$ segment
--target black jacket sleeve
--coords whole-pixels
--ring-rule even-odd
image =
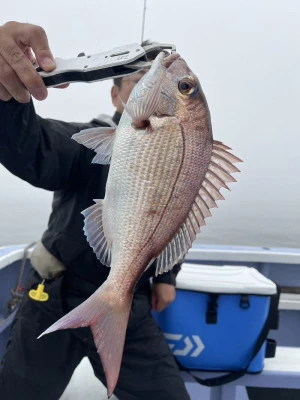
[[[156,283],[165,283],[170,284],[176,286],[176,277],[179,272],[181,269],[182,262],[177,264],[175,264],[173,268],[169,271],[163,274],[153,277],[153,282]]]
[[[94,152],[83,147],[73,140],[70,139],[72,135],[85,127],[84,124],[73,124],[39,117],[35,112],[34,106],[32,102],[25,104],[18,103],[14,99],[7,102],[0,101],[0,162],[13,174],[35,186],[49,190],[60,190],[78,180],[89,176],[92,167],[91,162]]]

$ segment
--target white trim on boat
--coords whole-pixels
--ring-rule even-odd
[[[299,311],[300,309],[300,294],[284,293],[283,292],[280,296],[279,310]]]
[[[290,264],[300,264],[300,249],[288,248],[265,248],[261,247],[223,246],[206,246],[194,245],[189,251],[185,258],[185,261],[194,261],[198,260],[209,261],[218,261],[243,262],[277,263]]]
[[[24,253],[24,251],[27,246],[22,244],[21,245],[9,246],[4,246],[0,247],[0,270],[13,263],[19,260],[23,259]],[[33,249],[29,249],[28,251],[28,255],[30,255]]]
[[[188,262],[200,261],[237,262],[241,263],[244,262],[274,263],[293,264],[300,264],[300,249],[286,248],[272,248],[254,247],[232,246],[195,245],[190,250],[184,259]],[[4,246],[0,247],[0,269],[4,268],[8,264],[7,257],[11,257],[12,261],[10,263],[18,260],[22,258],[24,249],[27,245],[17,245],[13,246]],[[5,252],[4,256],[1,254],[4,250]]]

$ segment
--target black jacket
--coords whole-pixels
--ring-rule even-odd
[[[52,210],[49,220],[48,227],[43,236],[42,241],[45,247],[66,266],[65,279],[65,285],[70,292],[79,296],[88,296],[105,281],[110,270],[98,261],[83,233],[83,218],[81,211],[93,204],[93,199],[100,199],[104,197],[109,166],[90,163],[95,153],[71,139],[72,135],[82,129],[100,126],[109,126],[96,118],[89,123],[70,123],[49,119],[44,119],[36,115],[33,103],[21,104],[12,100],[8,102],[0,102],[0,162],[13,174],[37,187],[54,191]],[[172,271],[154,278],[154,281],[175,284],[175,277],[180,268],[178,264]],[[142,276],[138,287],[143,286],[154,273],[154,265]],[[116,113],[114,117],[115,124],[119,122],[120,114]]]

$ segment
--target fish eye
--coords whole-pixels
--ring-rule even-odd
[[[185,95],[189,95],[193,93],[194,93],[195,89],[195,85],[193,81],[187,78],[185,78],[178,82],[178,88],[180,92],[181,93]]]

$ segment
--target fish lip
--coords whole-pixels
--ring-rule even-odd
[[[180,55],[177,53],[173,53],[169,55],[162,60],[162,63],[167,70],[176,60],[180,58]]]

